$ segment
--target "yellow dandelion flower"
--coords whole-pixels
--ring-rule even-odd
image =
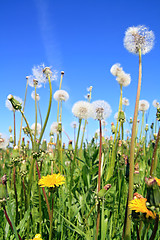
[[[155,178],[155,179],[157,183],[159,187],[160,185],[160,178],[159,180],[156,176]]]
[[[156,214],[151,211],[147,209],[146,204],[147,199],[145,198],[141,198],[137,199],[132,199],[134,200],[130,201],[129,206],[130,209],[135,211],[136,212],[146,213],[146,218],[151,217],[154,219],[155,219],[156,215]]]
[[[44,176],[40,179],[38,183],[40,186],[41,187],[47,187],[52,188],[57,187],[65,183],[65,177],[61,175],[58,173],[59,174],[55,174]]]
[[[41,234],[36,234],[34,238],[32,239],[29,240],[44,240],[41,238]]]

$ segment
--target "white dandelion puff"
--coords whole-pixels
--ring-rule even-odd
[[[153,100],[152,105],[156,108],[160,108],[160,104],[157,100]]]
[[[140,100],[139,103],[139,111],[145,112],[146,111],[147,111],[150,105],[148,101],[144,100]]]
[[[39,135],[41,131],[41,124],[39,123],[37,123],[37,135]],[[31,126],[31,130],[34,135],[35,132],[35,124],[34,122]]]
[[[117,76],[123,71],[122,66],[121,68],[119,63],[117,63],[115,64],[111,67],[110,71],[112,75]]]
[[[53,96],[56,101],[67,101],[69,98],[69,94],[64,90],[57,90],[54,94],[54,96]]]
[[[112,110],[110,105],[105,101],[101,100],[96,100],[98,101],[94,101],[91,105],[92,105],[92,117],[95,119],[99,120],[103,120],[107,118],[111,115]]]
[[[90,117],[91,109],[91,104],[89,102],[83,101],[79,101],[75,103],[72,108],[72,112],[77,118],[82,119],[88,119]]]
[[[129,100],[128,99],[124,97],[123,99],[122,97],[122,104],[126,106],[129,106]]]
[[[32,91],[31,96],[34,101],[35,99],[35,91]],[[36,100],[39,101],[40,99],[40,97],[38,93],[36,93]]]
[[[148,28],[143,25],[140,25],[136,27],[130,27],[126,30],[124,40],[124,45],[126,49],[130,52],[134,54],[138,54],[140,49],[143,55],[147,53],[153,48],[154,42],[155,37],[153,31],[149,31]]]

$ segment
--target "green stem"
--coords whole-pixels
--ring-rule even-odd
[[[40,135],[38,145],[38,150],[40,145],[45,129],[48,121],[48,120],[50,113],[52,101],[52,87],[51,83],[50,76],[48,76],[48,79],[50,91],[50,96],[48,109],[45,121],[42,129]]]
[[[51,209],[51,213],[50,226],[49,239],[50,240],[52,240],[52,230],[53,226],[52,228],[53,220],[53,201],[54,203],[53,196],[53,190],[51,190],[51,202],[52,204]]]
[[[13,146],[16,146],[16,129],[15,116],[15,110],[13,110],[14,122],[14,141]]]
[[[138,113],[139,102],[141,86],[142,65],[141,56],[141,50],[139,50],[139,77],[138,81],[137,94],[136,98],[134,114],[132,130],[131,142],[130,151],[130,156],[129,173],[129,179],[128,196],[128,202],[130,202],[132,200],[133,196],[133,185],[134,163],[134,155],[135,147],[136,129]],[[130,214],[131,216],[131,211],[128,206],[126,223],[125,230],[125,234],[124,239],[126,240],[131,239],[131,221]]]
[[[23,120],[23,116],[22,115],[21,120],[20,131],[19,136],[18,147],[20,148],[21,137],[22,127]],[[26,100],[27,93],[28,85],[28,77],[27,80],[25,93],[25,96],[23,106],[23,112],[24,112]]]
[[[36,88],[36,84],[35,86],[35,125],[34,138],[34,147],[33,148],[36,153],[37,148],[36,150],[36,144],[37,130],[37,99]]]
[[[158,146],[158,143],[160,139],[160,127],[159,129],[156,141],[154,148],[152,159],[150,172],[150,176],[154,176],[157,165],[156,154]]]

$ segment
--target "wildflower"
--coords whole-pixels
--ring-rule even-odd
[[[58,134],[58,123],[57,122],[53,122],[50,128],[50,132],[53,134]]]
[[[146,112],[144,111],[148,110],[149,106],[149,102],[145,100],[140,100],[139,103],[139,111]]]
[[[123,99],[122,97],[122,104],[126,106],[129,106],[129,100],[128,99],[124,97]]]
[[[41,124],[37,123],[37,134],[40,134],[41,130]],[[32,132],[34,135],[35,129],[35,123],[33,123],[31,127]]]
[[[133,210],[138,213],[138,212],[145,213],[146,213],[146,218],[152,217],[154,220],[156,216],[156,214],[151,211],[147,209],[146,205],[147,199],[142,197],[143,198],[136,198],[130,201],[129,206],[130,209]]]
[[[44,176],[39,180],[38,185],[40,185],[40,187],[45,187],[54,188],[59,186],[65,183],[65,177],[61,175],[58,173],[59,174],[55,174]]]
[[[42,234],[36,234],[34,238],[32,239],[29,240],[42,240],[41,235]]]
[[[73,128],[77,128],[78,124],[76,121],[73,121],[71,124],[72,129]]]
[[[4,135],[5,134],[0,133],[0,149],[4,149],[8,146],[9,142],[8,138]]]
[[[122,66],[121,68],[119,63],[117,63],[115,64],[111,67],[110,71],[112,75],[117,76],[123,71]]]
[[[32,91],[31,96],[34,101],[35,99],[35,91]],[[39,101],[40,99],[40,97],[38,93],[36,93],[36,100]]]
[[[159,187],[160,185],[160,178],[159,180],[156,176],[155,178],[155,179],[157,183]]]
[[[52,71],[51,72],[51,67],[45,67],[45,65],[43,64],[36,67],[35,65],[32,69],[33,74],[38,81],[38,82],[46,84],[44,83],[48,82],[48,76],[50,76],[50,80],[52,81],[57,79],[57,72],[56,70]]]
[[[36,88],[41,88],[42,86],[42,85],[34,76],[30,75],[29,77],[28,75],[28,82],[29,86],[34,87],[36,86]]]
[[[77,117],[80,119],[88,119],[90,117],[91,111],[91,104],[89,102],[83,101],[79,101],[75,103],[72,108],[72,113]]]
[[[54,96],[53,96],[56,101],[67,101],[69,99],[69,95],[66,91],[62,90],[57,90],[54,94]]]
[[[20,97],[11,95],[12,94],[9,94],[5,103],[6,107],[11,111],[18,110],[20,108],[21,110],[23,103],[23,101]]]
[[[155,108],[160,108],[160,103],[156,100],[155,99],[152,103]]]
[[[102,100],[96,100],[98,101],[94,101],[92,104],[92,117],[95,119],[99,120],[103,120],[107,118],[111,115],[112,110],[110,105],[106,102]]]
[[[131,81],[131,79],[130,74],[126,74],[123,70],[117,77],[116,79],[120,85],[124,86],[125,87],[129,85]]]
[[[125,33],[124,41],[124,45],[126,49],[130,52],[134,54],[138,54],[140,49],[141,51],[141,53],[144,54],[148,53],[153,47],[155,37],[153,31],[149,31],[148,28],[143,25],[140,25],[136,27],[129,27]]]

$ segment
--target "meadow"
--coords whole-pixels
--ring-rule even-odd
[[[77,101],[72,108],[72,112],[78,121],[72,123],[74,134],[74,139],[68,139],[68,144],[63,144],[63,134],[68,134],[64,131],[62,118],[63,102],[68,100],[69,94],[62,88],[64,72],[62,70],[59,88],[53,95],[52,82],[57,75],[50,67],[40,66],[32,68],[33,75],[26,78],[26,89],[23,101],[10,93],[6,101],[6,106],[13,112],[14,120],[13,129],[9,127],[10,138],[5,137],[2,132],[0,139],[0,240],[49,240],[55,239],[62,240],[68,239],[107,240],[113,239],[136,240],[159,239],[160,233],[159,225],[160,205],[160,151],[159,141],[160,137],[160,104],[156,100],[152,103],[155,110],[154,123],[145,124],[145,116],[150,104],[145,100],[140,100],[142,72],[142,61],[141,56],[146,54],[152,49],[154,41],[154,33],[144,26],[129,27],[125,33],[124,44],[129,52],[136,54],[139,61],[139,73],[134,114],[128,121],[132,132],[125,135],[124,123],[126,122],[125,107],[129,105],[129,100],[123,97],[123,88],[128,86],[132,80],[130,74],[125,73],[121,65],[116,63],[111,68],[110,72],[115,78],[120,87],[118,111],[116,115],[116,124],[111,124],[111,133],[110,137],[105,137],[105,121],[111,114],[111,106],[104,100],[92,101],[92,85],[88,90],[87,101]],[[34,90],[32,97],[35,103],[34,124],[30,127],[25,112],[25,104],[27,100],[27,90],[29,84]],[[39,106],[39,97],[37,90],[41,84],[46,84],[45,90],[49,90],[49,101],[45,119],[42,118]],[[50,139],[48,143],[44,138],[44,134],[50,114],[53,97],[57,102],[57,122],[53,123],[50,129]],[[86,141],[85,134],[89,118],[95,119],[99,125],[99,129],[90,141]],[[18,140],[15,133],[15,111],[22,116]],[[39,115],[41,121],[40,125],[37,121]],[[82,134],[80,134],[82,124],[84,124]],[[137,119],[140,112],[141,119]],[[22,128],[22,122],[26,126]]]

